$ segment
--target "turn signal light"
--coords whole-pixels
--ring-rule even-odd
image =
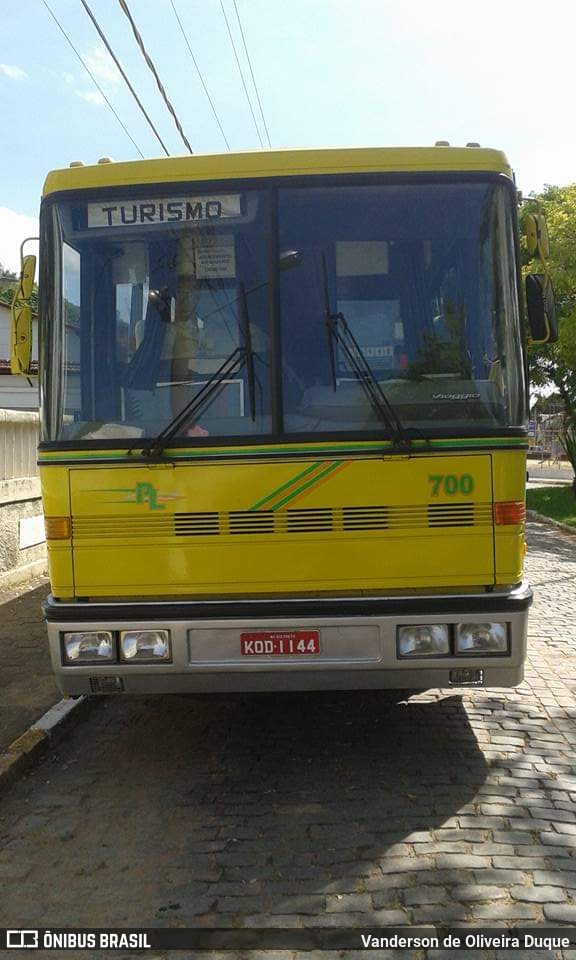
[[[70,517],[45,517],[44,521],[46,537],[47,540],[66,540],[71,538],[71,521]]]
[[[498,502],[494,503],[494,520],[497,525],[519,525],[525,523],[526,514],[525,503],[522,501],[509,501],[505,502]]]

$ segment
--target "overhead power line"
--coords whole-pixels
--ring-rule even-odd
[[[180,28],[181,32],[189,51],[190,56],[198,75],[211,107],[213,113],[228,150],[231,149],[219,117],[205,82],[203,76],[190,45],[189,41],[174,3],[174,0],[170,0],[171,5]]]
[[[263,110],[258,88],[252,66],[251,58],[249,54],[242,24],[237,5],[236,0],[233,1],[234,6],[246,57],[248,64],[258,104],[261,117],[269,147],[271,148],[272,146],[270,137]]]
[[[124,70],[121,64],[107,39],[105,34],[91,10],[86,0],[80,0],[98,33],[108,52],[114,61],[131,93],[161,146],[166,156],[170,155],[156,128]]]
[[[231,30],[225,8],[222,0],[220,0],[220,4],[224,18],[240,76],[246,97],[260,144],[263,148],[264,145],[253,108],[251,100],[244,77]]]
[[[50,7],[46,0],[41,0],[75,54],[113,114],[139,154],[142,159],[144,159],[144,155],[121,119],[92,72],[53,11]]]
[[[186,136],[173,106],[170,101],[153,62],[146,50],[141,36],[131,14],[126,0],[118,0],[120,6],[130,23],[135,39],[144,58],[155,79],[159,91],[167,108],[172,116],[179,134],[190,154],[194,154],[192,148]]]

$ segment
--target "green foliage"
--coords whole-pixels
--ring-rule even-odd
[[[424,332],[422,340],[422,345],[418,350],[418,359],[408,368],[408,377],[418,379],[424,374],[431,374],[452,373],[468,379],[470,375],[469,364],[463,361],[461,347],[463,335],[465,313],[464,306],[453,302],[449,298],[445,298],[443,302],[444,314],[442,318],[444,332]]]
[[[561,442],[563,447],[576,475],[576,424],[568,421],[560,437]],[[576,482],[573,486],[574,495],[576,496]]]
[[[573,424],[569,424],[563,432],[561,437],[563,445],[572,466],[576,466],[576,426]]]
[[[549,268],[554,287],[559,325],[559,341],[555,344],[529,348],[529,363],[530,381],[533,386],[555,385],[565,406],[568,419],[576,424],[576,183],[563,187],[547,186],[542,193],[533,197],[524,205],[523,212],[544,212],[550,237],[551,253]],[[542,272],[542,266],[537,260],[529,263],[524,245],[523,250],[524,272]]]
[[[0,286],[0,302],[10,307],[17,287],[17,283],[15,283],[10,286]],[[38,312],[38,289],[35,284],[31,297],[31,301],[32,312],[37,315]]]
[[[543,515],[567,524],[576,527],[576,503],[570,486],[555,486],[553,487],[545,487],[528,490],[526,496],[528,509],[533,510]]]
[[[4,267],[2,263],[0,263],[0,282],[5,279],[17,280],[17,275],[15,272],[11,271]]]
[[[0,302],[10,306],[12,300],[13,292],[16,287],[18,279],[16,274],[6,268],[0,262]]]
[[[542,415],[557,414],[560,409],[561,411],[562,403],[561,399],[557,391],[546,395],[539,396],[535,402],[533,407],[533,411],[536,416]]]

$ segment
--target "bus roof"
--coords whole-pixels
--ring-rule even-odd
[[[171,157],[123,162],[103,162],[55,170],[49,173],[44,184],[43,197],[63,191],[161,183],[292,176],[298,175],[394,172],[490,172],[512,177],[512,172],[504,153],[494,148],[435,146],[427,147],[295,149]]]

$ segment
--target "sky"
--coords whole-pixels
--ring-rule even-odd
[[[483,0],[482,4],[449,0],[236,0],[273,147],[432,145],[438,138],[459,146],[471,141],[505,150],[515,171],[519,188],[527,195],[548,183],[562,185],[576,181],[576,138],[573,53],[576,6],[572,0],[549,0],[545,6],[532,0]],[[103,155],[119,160],[137,159],[139,154],[50,16],[48,3],[145,157],[159,156],[162,150],[106,51],[79,0],[2,0],[3,23],[0,35],[0,99],[3,133],[0,161],[0,264],[17,270],[21,240],[36,233],[40,197],[47,172],[76,160],[94,162]],[[130,9],[195,153],[214,153],[227,149],[175,16],[177,11],[232,151],[261,147],[229,38],[220,0],[128,0]],[[171,154],[186,152],[117,0],[88,1]],[[232,0],[223,1],[258,121],[259,115]]]

